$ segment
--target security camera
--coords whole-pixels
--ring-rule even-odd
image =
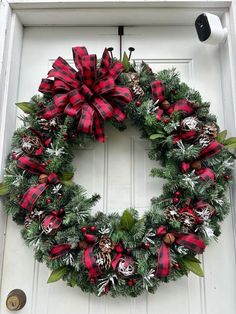
[[[216,15],[208,13],[201,13],[197,18],[195,22],[195,25],[199,40],[202,42],[209,44],[215,45],[221,43],[225,41],[227,36],[227,29],[222,27],[222,25],[219,17]]]

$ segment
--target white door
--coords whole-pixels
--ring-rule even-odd
[[[77,288],[67,287],[63,281],[48,285],[46,282],[50,272],[44,265],[34,262],[32,251],[26,247],[20,236],[19,228],[11,220],[10,216],[8,220],[4,260],[1,305],[1,314],[9,313],[5,305],[7,294],[13,289],[18,288],[24,290],[27,296],[26,306],[21,310],[21,314],[109,314],[133,313],[140,314],[236,314],[235,297],[236,293],[234,252],[231,215],[223,224],[221,236],[218,243],[212,243],[204,255],[203,264],[206,278],[200,279],[193,275],[171,283],[161,285],[155,295],[145,294],[135,299],[97,297],[83,293]],[[147,158],[148,144],[139,138],[139,132],[128,123],[128,129],[122,133],[113,128],[107,128],[108,139],[105,144],[93,144],[78,153],[74,163],[77,168],[74,180],[86,187],[89,193],[98,192],[103,197],[94,210],[102,210],[106,212],[116,211],[121,212],[127,207],[134,206],[142,213],[148,208],[150,197],[161,193],[162,183],[149,177],[149,172],[154,163]],[[135,47],[134,58],[138,61],[142,59],[148,62],[154,70],[158,70],[174,66],[178,69],[183,80],[200,91],[205,100],[212,101],[211,111],[217,115],[220,126],[224,129],[224,107],[222,101],[220,56],[218,48],[205,46],[198,41],[193,27],[186,26],[166,27],[126,27],[123,40],[125,51],[130,46]],[[78,45],[86,45],[90,53],[96,53],[100,56],[105,46],[112,46],[117,57],[119,51],[117,31],[115,27],[80,28],[72,27],[29,27],[24,30],[23,48],[18,101],[28,100],[37,90],[41,78],[45,76],[53,60],[60,55],[68,60],[72,60],[71,47]]]

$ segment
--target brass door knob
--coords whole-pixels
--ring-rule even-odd
[[[26,296],[25,294],[22,290],[18,289],[14,289],[8,294],[6,302],[6,307],[7,305],[8,310],[13,311],[17,311],[21,309],[25,306],[26,302]]]

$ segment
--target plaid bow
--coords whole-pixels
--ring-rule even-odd
[[[44,166],[39,162],[35,159],[27,156],[21,156],[17,161],[17,167],[21,169],[36,175],[39,175],[43,173],[46,173],[46,167]]]
[[[166,113],[170,115],[174,112],[178,111],[180,113],[185,116],[189,116],[193,114],[195,110],[193,104],[185,99],[181,99],[172,104],[170,108],[164,113]],[[156,80],[151,83],[152,97],[155,102],[156,102],[157,100],[160,105],[165,99],[165,87],[162,81],[160,80]],[[164,111],[163,109],[159,107],[156,115],[157,121],[161,121]]]
[[[20,206],[25,209],[29,211],[33,211],[33,207],[38,198],[47,188],[50,184],[53,184],[54,185],[60,182],[60,181],[55,173],[51,173],[48,177],[48,179],[47,183],[42,183],[36,186],[30,187],[24,195],[20,203]]]
[[[88,269],[90,278],[96,277],[102,274],[102,273],[98,265],[97,265],[93,250],[94,248],[94,244],[97,240],[97,237],[94,235],[88,234],[84,234],[87,243],[88,241],[89,243],[89,244],[86,249],[85,247],[83,258],[85,266]]]
[[[200,237],[196,235],[191,233],[187,234],[172,232],[175,237],[175,243],[185,247],[186,248],[191,250],[196,253],[201,254],[202,254],[205,248],[205,245],[203,241]],[[156,276],[161,277],[167,277],[169,274],[171,270],[171,263],[170,246],[162,242],[162,243],[158,251],[158,255],[156,273],[155,271]],[[163,237],[167,234],[167,230],[164,226],[160,226],[157,230],[156,233],[158,237]]]
[[[93,134],[98,141],[105,142],[103,122],[109,118],[113,118],[120,122],[125,119],[125,115],[119,107],[132,101],[132,96],[130,90],[126,87],[116,85],[115,81],[124,69],[122,63],[118,62],[112,62],[107,49],[105,49],[101,60],[100,67],[97,69],[97,57],[93,54],[89,55],[85,47],[73,47],[73,54],[74,62],[78,71],[74,70],[63,58],[59,57],[53,64],[53,69],[48,72],[48,77],[54,77],[54,81],[47,79],[43,79],[38,90],[43,93],[49,93],[53,96],[54,104],[45,108],[38,113],[44,118],[49,119],[62,113],[78,118],[78,130],[85,133]]]

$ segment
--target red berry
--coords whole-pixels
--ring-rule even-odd
[[[179,202],[179,198],[178,197],[174,197],[173,199],[173,203],[176,204]]]
[[[133,286],[133,284],[134,284],[132,279],[129,279],[127,282],[128,286]]]
[[[84,233],[88,230],[87,229],[85,226],[81,228],[81,232]]]
[[[138,107],[142,105],[142,102],[140,101],[136,101],[135,105]]]
[[[46,200],[47,204],[48,204],[52,203],[52,199],[51,198],[47,198]]]
[[[71,138],[74,140],[78,137],[77,136],[76,134],[72,134]]]
[[[169,122],[169,119],[164,119],[163,121],[166,126]]]
[[[150,247],[150,243],[148,242],[146,242],[144,246],[146,248],[144,249],[149,249]]]
[[[116,244],[114,248],[117,253],[122,253],[123,252],[123,248],[121,244],[119,243],[117,244]]]
[[[90,283],[93,284],[95,283],[95,279],[94,278],[90,278]]]
[[[51,162],[50,158],[48,161],[47,159],[47,164],[50,164]]]
[[[19,194],[17,196],[18,199],[22,198],[22,196],[23,195]]]
[[[44,162],[42,162],[42,166],[45,167],[46,165],[46,163]]]
[[[178,197],[182,194],[181,193],[180,191],[176,191],[175,194],[176,197]]]
[[[179,269],[180,267],[179,263],[177,262],[173,265],[175,269]]]
[[[175,95],[178,93],[176,92],[178,91],[174,90],[171,92]]]
[[[96,226],[91,226],[90,229],[92,232],[96,231]]]
[[[231,177],[227,175],[223,175],[223,176],[225,180],[229,180],[230,178]]]
[[[19,158],[17,154],[14,152],[13,151],[12,155],[11,155],[13,160],[17,160]]]
[[[68,138],[68,134],[66,132],[63,136],[64,140],[67,140]]]
[[[136,284],[137,280],[135,279],[133,279],[133,284]]]
[[[58,212],[59,215],[61,215],[64,211],[63,207],[62,209],[61,207]]]

